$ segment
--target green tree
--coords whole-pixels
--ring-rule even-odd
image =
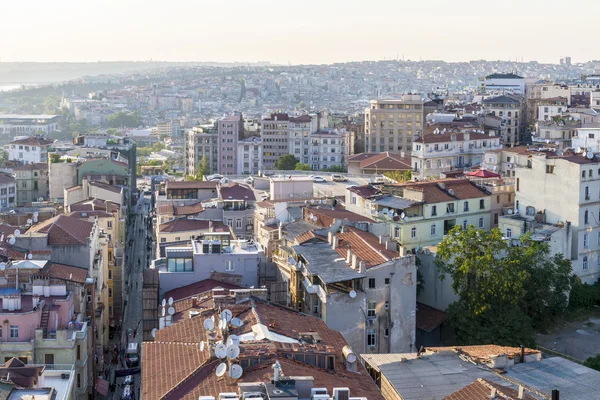
[[[387,171],[389,172],[384,172],[384,174],[383,175],[397,182],[403,182],[404,180],[404,174],[400,171]]]
[[[139,157],[148,157],[152,151],[153,151],[151,147],[138,147],[136,150],[136,155]]]
[[[50,156],[51,163],[57,163],[59,162],[61,157],[60,155],[55,153],[51,153]]]
[[[210,165],[207,157],[203,156],[201,159],[197,169],[197,177],[201,178],[198,180],[202,180],[203,176],[206,176],[210,174]]]
[[[141,119],[137,111],[129,114],[125,112],[121,111],[120,112],[113,114],[108,117],[108,125],[113,128],[125,127],[129,127],[133,128],[141,125]]]
[[[312,170],[309,164],[305,164],[305,163],[298,162],[295,167],[295,170],[302,171],[310,171]]]
[[[279,158],[275,164],[274,168],[277,170],[294,170],[295,167],[299,160],[291,154],[285,154]]]
[[[410,181],[412,178],[412,174],[411,170],[406,170],[404,173],[404,181]]]
[[[554,317],[563,313],[567,306],[567,295],[571,270],[570,262],[561,255],[550,257],[548,245],[544,242],[533,241],[529,235],[522,236],[518,247],[503,238],[499,230],[484,231],[470,226],[465,230],[456,225],[439,245],[436,262],[443,279],[447,273],[453,280],[452,286],[459,299],[448,308],[449,323],[454,327],[458,341],[464,344],[494,343],[508,345],[533,344],[532,328],[545,329]]]
[[[594,369],[598,371],[600,371],[600,354],[599,354],[594,357],[588,357],[584,363],[584,364],[586,367]]]
[[[326,172],[339,173],[343,173],[347,172],[346,168],[342,166],[338,165],[334,165],[334,166],[329,167],[322,170],[322,171]]]
[[[164,142],[159,142],[161,141],[154,143],[152,146],[152,151],[157,152],[158,152],[166,148],[166,146]]]

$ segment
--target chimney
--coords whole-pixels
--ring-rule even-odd
[[[352,267],[355,271],[356,270],[358,269],[358,265],[359,261],[357,256],[355,255],[357,254],[352,254]]]
[[[195,308],[197,307],[197,300],[198,300],[196,296],[192,297],[192,307]]]
[[[213,232],[213,221],[211,220],[209,220],[209,226],[208,228],[209,232]]]
[[[359,268],[358,272],[364,274],[366,271],[366,262],[362,260],[359,263]]]
[[[491,391],[490,398],[493,400],[496,398],[496,388],[494,387],[492,387]]]
[[[347,255],[346,260],[347,264],[351,264],[352,262],[352,256],[353,254],[350,248],[348,248],[347,251]]]
[[[332,249],[334,250],[338,247],[338,243],[339,239],[335,233],[332,237]]]
[[[553,389],[551,393],[551,400],[558,400],[560,399],[559,392],[557,389]]]
[[[465,141],[470,140],[470,133],[464,133],[464,136],[463,137]]]
[[[273,366],[274,374],[273,381],[276,385],[279,381],[280,377],[281,367],[278,361],[277,360]]]
[[[331,245],[333,245],[333,241],[334,233],[332,232],[328,232],[328,243]]]
[[[390,239],[386,241],[386,249],[392,251],[396,252],[398,248],[397,243],[397,242],[391,239]]]
[[[385,245],[387,241],[390,237],[390,236],[385,234],[383,235],[379,235],[379,244]]]
[[[402,150],[400,154],[401,158],[405,158],[405,152],[403,151]]]
[[[518,399],[524,399],[524,387],[521,385],[519,385],[518,392]]]

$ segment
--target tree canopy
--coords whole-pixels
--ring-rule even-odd
[[[141,119],[137,111],[129,114],[125,112],[121,111],[120,112],[113,114],[108,117],[108,125],[113,128],[125,127],[129,127],[133,128],[141,125]]]
[[[298,159],[291,154],[286,154],[282,156],[276,161],[274,168],[277,170],[294,170],[299,161]]]
[[[309,164],[303,163],[298,162],[295,167],[295,170],[304,171],[311,171],[312,169]]]
[[[456,338],[462,344],[473,344],[494,343],[504,345],[533,345],[533,328],[545,330],[556,315],[563,314],[568,304],[567,294],[570,286],[571,263],[561,255],[550,256],[548,246],[545,242],[533,241],[529,235],[523,235],[517,246],[503,238],[499,230],[484,231],[471,226],[464,230],[459,226],[455,226],[438,246],[436,262],[443,278],[448,274],[453,280],[452,287],[460,299],[448,308],[449,323],[456,330]]]

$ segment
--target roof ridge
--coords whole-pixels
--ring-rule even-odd
[[[370,243],[357,233],[356,230],[358,228],[355,228],[350,231],[357,237],[370,248],[377,254],[381,256],[385,260],[384,262],[390,261],[392,259],[385,256],[381,250],[377,249]],[[367,232],[365,233],[369,233],[371,232]]]

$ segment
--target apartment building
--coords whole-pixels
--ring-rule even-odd
[[[331,130],[329,131],[319,131],[311,133],[306,140],[301,142],[309,141],[310,147],[302,149],[302,153],[299,157],[300,152],[295,146],[298,141],[290,142],[290,153],[295,155],[301,162],[306,163],[311,166],[312,170],[317,170],[326,169],[335,166],[347,166],[346,161],[347,157],[353,154],[354,140],[352,132]]]
[[[17,181],[13,177],[6,174],[0,173],[0,209],[6,209],[15,208],[16,204]]]
[[[542,99],[538,102],[537,109],[537,121],[548,121],[553,119],[553,118],[562,116],[563,112],[566,112],[568,107],[567,98],[563,97],[557,97],[553,98]]]
[[[176,119],[169,119],[171,120],[159,122],[156,127],[157,131],[159,135],[165,135],[168,137],[179,137],[181,134],[181,128],[180,121]]]
[[[421,133],[424,120],[423,102],[419,95],[405,95],[399,100],[371,100],[370,107],[365,110],[365,151],[375,153],[388,151],[393,152],[410,151],[412,148],[412,142],[413,136]]]
[[[412,152],[413,175],[421,179],[439,176],[442,172],[470,167],[481,164],[484,152],[502,149],[500,138],[491,133],[487,135],[482,128],[463,126],[458,128],[452,124],[434,124],[426,127],[423,135],[414,140]]]
[[[19,166],[13,168],[13,173],[16,180],[16,189],[17,193],[16,202],[16,206],[22,206],[36,202],[46,200],[48,200],[49,192],[48,165],[47,163],[33,163]]]
[[[30,137],[16,137],[15,140],[4,146],[6,151],[8,152],[8,160],[12,160],[20,162],[21,164],[42,163],[48,163],[48,149],[51,144],[54,143],[54,140],[48,140],[32,136]]]
[[[290,118],[288,114],[282,113],[273,113],[269,117],[261,119],[261,136],[263,148],[263,165],[259,168],[262,170],[274,170],[275,164],[280,157],[289,153],[289,132]],[[302,129],[306,129],[296,133],[304,135],[304,132],[308,135],[310,122],[297,122],[295,123],[307,125]]]
[[[488,98],[483,101],[484,108],[489,113],[502,119],[500,124],[499,135],[502,141],[505,146],[515,146],[520,140],[523,133],[523,97],[509,94]]]
[[[88,273],[87,269],[43,260],[22,260],[6,263],[0,274],[0,317],[4,323],[0,332],[0,342],[2,342],[2,361],[7,362],[13,357],[26,364],[74,365],[72,382],[77,382],[70,399],[88,399],[88,385],[92,386],[91,366],[93,362],[92,322],[86,315],[86,303],[81,293],[85,288]]]
[[[289,146],[288,152],[296,157],[300,162],[311,165],[311,157],[312,143],[309,136],[318,130],[318,117],[309,115],[301,115],[301,116],[289,118],[288,127],[288,135],[287,142]]]
[[[245,174],[254,175],[259,173],[261,165],[263,164],[263,147],[261,137],[253,137],[238,140],[237,155],[236,174]]]
[[[592,153],[600,153],[600,127],[595,127],[577,128],[571,131],[572,135],[571,140],[571,146],[576,149],[580,148],[586,151],[591,150]]]
[[[46,115],[42,114],[38,115],[4,114],[0,114],[0,135],[8,135],[12,136],[17,135],[25,135],[42,134],[46,135],[58,130],[60,116],[56,115]]]
[[[513,73],[495,73],[486,76],[482,81],[481,86],[482,93],[500,93],[505,94],[510,93],[525,96],[526,90],[525,79],[522,77]]]
[[[218,157],[217,172],[224,175],[237,173],[237,163],[238,141],[243,138],[244,126],[243,116],[240,114],[222,118],[217,121],[218,151]]]
[[[532,139],[533,143],[540,143],[551,144],[561,149],[567,148],[572,146],[572,141],[577,138],[578,134],[577,133],[581,125],[580,121],[574,120],[573,118],[557,116],[549,120],[537,121],[535,124],[535,133]]]
[[[571,260],[574,273],[584,281],[591,284],[597,281],[600,274],[600,210],[598,206],[600,187],[600,159],[593,154],[567,152],[562,156],[556,156],[549,153],[541,153],[531,156],[526,166],[516,169],[514,213],[507,223],[501,220],[500,226],[506,237],[517,237],[535,227],[536,223],[543,223],[569,227],[572,232],[571,237],[565,237],[571,243],[550,243],[551,247],[560,245],[566,248],[563,254]],[[516,217],[521,221],[519,233],[509,222]]]

